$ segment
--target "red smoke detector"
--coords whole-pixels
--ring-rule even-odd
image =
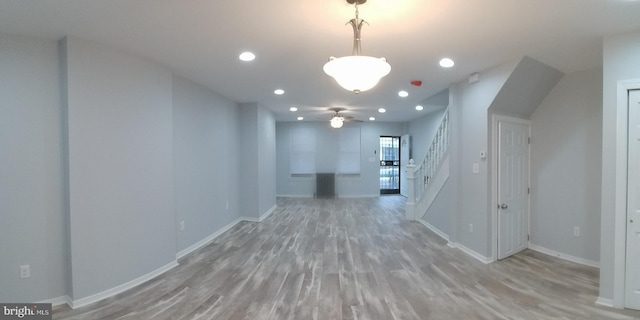
[[[422,81],[418,80],[415,80],[411,81],[411,84],[415,86],[420,87],[422,85]]]

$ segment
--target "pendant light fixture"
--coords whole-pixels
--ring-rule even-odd
[[[385,58],[379,58],[362,55],[361,42],[361,28],[366,21],[359,18],[358,6],[366,2],[366,0],[345,0],[350,4],[354,4],[355,8],[355,18],[346,23],[351,24],[354,32],[353,50],[351,56],[335,57],[330,57],[328,62],[324,65],[323,69],[326,74],[334,78],[338,84],[344,88],[357,94],[371,89],[378,83],[381,78],[389,74],[391,67]]]

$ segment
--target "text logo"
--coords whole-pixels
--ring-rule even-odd
[[[52,304],[48,303],[0,303],[0,320],[17,319],[40,320],[52,320]]]

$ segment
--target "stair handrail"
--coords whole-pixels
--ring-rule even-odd
[[[431,182],[441,165],[443,159],[447,154],[449,147],[450,134],[449,125],[449,109],[447,108],[444,112],[437,130],[424,158],[417,165],[412,158],[407,167],[408,196],[407,205],[407,217],[412,220],[415,219],[413,211],[416,203],[418,203],[428,189]]]
[[[447,108],[443,114],[440,124],[423,160],[416,166],[415,172],[416,178],[415,180],[417,185],[415,189],[416,201],[419,201],[422,196],[426,191],[441,163],[441,162],[448,150],[449,144],[449,112]]]

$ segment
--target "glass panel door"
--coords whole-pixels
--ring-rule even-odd
[[[380,194],[400,194],[400,137],[396,136],[380,136]]]

